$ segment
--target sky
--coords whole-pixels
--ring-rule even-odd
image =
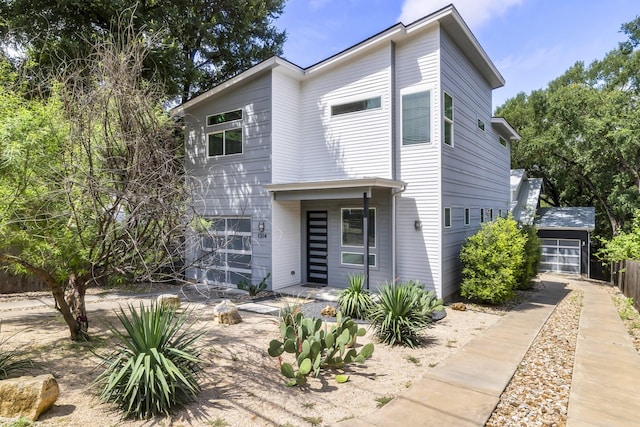
[[[549,82],[562,74],[578,60],[587,64],[613,50],[626,37],[620,31],[620,26],[640,15],[640,1],[632,0],[459,0],[453,3],[483,48],[506,80],[506,85],[493,91],[493,109],[520,92],[529,93],[534,90],[546,87]],[[282,56],[297,65],[307,67],[331,56],[399,22],[407,24],[450,4],[452,0],[288,0],[284,12],[275,22],[276,26],[287,31],[287,39]]]

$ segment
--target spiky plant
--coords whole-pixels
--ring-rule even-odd
[[[3,348],[4,344],[7,342],[8,338],[0,340],[0,379],[6,379],[12,371],[23,371],[33,366],[32,360],[26,358],[20,351],[15,349],[9,350]],[[0,330],[1,328],[1,320],[0,322]]]
[[[194,323],[189,321],[193,312],[189,310],[179,314],[171,307],[164,308],[157,303],[145,308],[142,303],[137,311],[132,305],[128,305],[128,313],[122,308],[115,314],[126,331],[122,332],[110,323],[108,325],[118,341],[118,346],[111,354],[101,357],[105,369],[93,382],[100,390],[99,396],[102,401],[117,404],[127,416],[138,418],[148,418],[161,414],[168,414],[171,408],[193,401],[200,390],[198,379],[201,369],[200,349],[196,346],[196,342],[203,333],[189,330]]]
[[[390,345],[405,345],[413,348],[420,344],[420,332],[432,322],[431,314],[435,309],[441,308],[441,304],[434,303],[434,294],[426,291],[415,282],[410,281],[402,283],[385,283],[379,290],[380,301],[369,311],[369,320],[379,340]]]
[[[365,279],[364,275],[360,273],[356,274],[348,274],[349,286],[338,294],[338,301],[340,310],[344,315],[352,318],[363,319],[367,318],[368,312],[373,305],[372,297],[368,290],[364,289]]]

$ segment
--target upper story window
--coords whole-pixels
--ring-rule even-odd
[[[499,143],[505,147],[507,146],[507,142],[506,139],[501,136],[497,137],[499,138]]]
[[[444,210],[444,227],[446,228],[450,228],[451,226],[451,208],[449,207],[445,207]]]
[[[243,110],[235,110],[231,111],[212,115],[207,116],[206,119],[207,126],[213,126],[233,121],[240,120],[243,118]]]
[[[443,129],[444,133],[443,140],[446,145],[453,146],[454,105],[452,96],[444,92],[444,100]]]
[[[208,134],[208,157],[217,156],[222,156],[236,154],[241,154],[243,150],[242,135],[242,128],[234,128]]]
[[[332,105],[331,108],[331,115],[333,116],[345,114],[360,111],[381,108],[381,97],[375,97],[368,99],[346,103],[342,104]]]
[[[424,91],[402,95],[402,145],[408,145],[426,143],[430,143],[430,91]]]

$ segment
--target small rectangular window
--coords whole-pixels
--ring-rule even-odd
[[[507,146],[507,142],[506,139],[501,136],[499,136],[499,143],[505,147]]]
[[[499,209],[499,217],[502,218],[503,216],[503,210],[501,209]]]
[[[333,116],[366,110],[373,109],[381,108],[381,97],[377,97],[369,99],[331,106],[331,115]]]
[[[470,210],[469,208],[465,208],[464,211],[464,224],[466,225],[470,225]]]
[[[341,263],[347,265],[357,265],[361,266],[364,265],[364,254],[360,253],[341,252]],[[376,267],[376,254],[369,254],[369,266]]]
[[[454,108],[453,99],[450,95],[445,92],[444,95],[444,127],[443,125],[444,133],[444,142],[446,145],[453,146],[453,135],[454,113]]]
[[[237,128],[235,129],[229,129],[224,131],[208,134],[208,157],[236,154],[242,154],[242,129]]]
[[[482,207],[480,210],[480,223],[484,223],[485,221],[485,211]]]
[[[430,143],[430,91],[407,94],[402,96],[402,145],[408,145],[426,143]]]
[[[239,120],[243,118],[242,110],[235,110],[231,111],[207,116],[206,121],[208,126],[212,126],[232,121]]]
[[[451,226],[451,209],[450,207],[446,207],[445,209],[444,207],[444,227],[446,228],[450,228]]]
[[[364,247],[364,234],[363,230],[364,226],[363,215],[363,208],[342,208],[342,246]],[[376,228],[376,221],[375,208],[370,208],[368,222],[369,247],[375,247],[375,242],[376,236],[375,232]]]
[[[479,117],[477,120],[477,126],[480,130],[485,131],[485,125],[484,121],[482,121]]]

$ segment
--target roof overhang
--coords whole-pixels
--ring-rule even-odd
[[[492,117],[491,120],[492,126],[498,130],[499,132],[508,136],[510,140],[520,141],[521,137],[515,130],[507,121],[507,120],[501,117]]]
[[[400,190],[406,187],[406,183],[402,181],[383,178],[358,178],[356,179],[332,180],[270,184],[262,186],[272,194],[275,200],[317,200],[340,199],[352,199],[363,198],[365,193],[369,199],[372,195],[373,189],[379,189]]]
[[[398,42],[411,37],[419,32],[440,26],[458,46],[480,72],[493,89],[504,86],[505,80],[479,43],[454,6],[449,5],[408,25],[401,23],[396,24],[367,39],[307,68],[302,68],[282,58],[275,56],[268,59],[182,104],[172,110],[173,115],[181,115],[188,109],[231,87],[262,73],[276,68],[301,81],[340,65],[365,52],[379,48],[387,44],[391,41]]]

